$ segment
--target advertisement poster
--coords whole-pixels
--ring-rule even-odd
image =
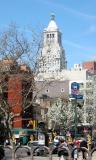
[[[41,145],[45,145],[45,135],[42,133],[38,133],[38,144]]]

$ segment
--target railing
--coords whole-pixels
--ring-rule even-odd
[[[53,157],[53,150],[55,149],[51,149],[45,146],[39,146],[34,149],[30,148],[32,147],[27,146],[19,145],[21,146],[17,146],[15,149],[11,146],[4,146],[5,153],[6,151],[6,150],[10,152],[11,152],[12,156],[11,155],[12,159],[13,160],[22,159],[27,160],[28,156],[30,160],[34,160],[35,158],[34,154],[36,150],[41,149],[41,150],[45,150],[46,155],[47,153],[47,158],[50,160],[56,159]],[[82,152],[82,148],[87,154],[87,160],[93,160],[92,157],[94,153],[95,151],[96,153],[96,148],[93,148],[90,152],[87,148],[83,147],[79,148],[75,148],[71,151],[73,152],[69,151],[71,150],[65,147],[64,149],[68,152],[68,158],[66,159],[70,160],[74,160],[72,158],[72,152],[76,153],[73,151],[77,150],[78,154],[80,152]],[[77,155],[77,160],[80,159]],[[21,153],[22,151],[22,155]],[[96,158],[94,159],[95,160]]]
[[[67,150],[68,156],[68,160],[71,160],[71,153],[69,149],[65,147],[63,148],[66,152]],[[50,159],[48,160],[52,160],[52,156],[54,149],[50,151]]]
[[[16,148],[14,152],[14,160],[20,157],[22,158],[31,157],[29,158],[32,160],[32,151],[30,147],[28,146],[23,146],[21,145],[17,147]],[[22,148],[24,150],[23,155],[23,157],[22,156],[20,153],[22,152]],[[18,156],[18,153],[21,149],[21,151]],[[25,152],[25,156],[24,154]]]
[[[81,150],[81,153],[83,150],[86,154],[86,158],[87,160],[91,160],[91,153],[87,148],[83,147],[77,148],[79,147],[75,148],[72,150],[74,156],[74,154],[77,149],[77,160],[78,160],[79,157],[78,154]],[[69,159],[71,160],[73,158]]]
[[[36,148],[32,150],[32,160],[34,160],[34,154],[37,149],[39,149],[47,151],[47,153],[49,156],[49,160],[52,160],[51,151],[47,146],[40,146],[36,147]]]

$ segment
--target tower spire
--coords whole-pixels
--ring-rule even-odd
[[[51,20],[55,20],[55,14],[53,12],[51,15]]]

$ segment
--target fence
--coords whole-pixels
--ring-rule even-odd
[[[22,160],[20,159],[25,160],[35,160],[36,158],[36,156],[34,156],[35,151],[41,149],[39,150],[47,151],[45,152],[46,154],[46,160],[48,159],[49,160],[53,160],[57,159],[56,160],[60,158],[54,158],[53,155],[53,150],[45,146],[39,146],[32,150],[32,148],[28,146],[19,146],[14,149],[12,146],[6,146],[4,147],[5,153],[5,158],[11,160],[11,159],[14,160],[20,160],[18,159]],[[73,153],[76,149],[78,152],[82,152],[82,149],[87,153],[87,160],[94,160],[96,159],[96,155],[94,156],[93,156],[95,152],[96,154],[96,148],[94,148],[90,151],[86,148],[85,147],[81,147],[81,148],[74,148],[73,151]],[[69,149],[65,148],[64,148],[68,153],[68,160],[73,160],[71,156],[72,154],[72,153]],[[79,156],[77,159],[77,160],[81,160]],[[10,152],[10,154],[9,154],[8,153],[6,158],[6,152],[7,153]],[[43,158],[41,159],[43,160]],[[9,157],[8,156],[9,155]]]

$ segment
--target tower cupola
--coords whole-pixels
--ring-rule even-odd
[[[55,15],[53,13],[51,16],[51,19],[48,26],[46,30],[49,31],[54,31],[59,29],[55,21]]]

